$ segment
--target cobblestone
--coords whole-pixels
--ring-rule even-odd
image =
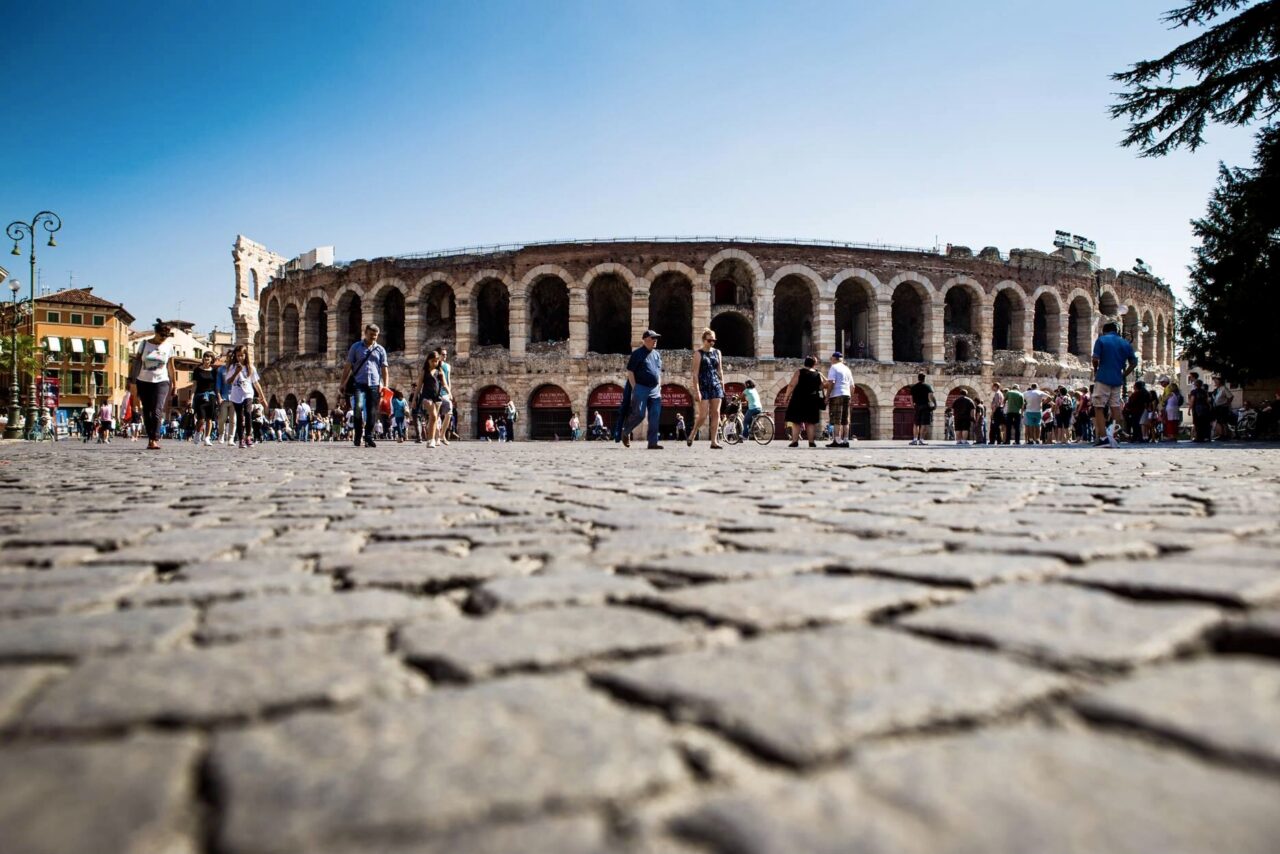
[[[267,445],[246,452],[220,447],[0,443],[0,851],[144,854],[555,852],[559,854],[700,854],[711,852],[958,852],[962,854],[1274,851],[1280,783],[1280,448],[963,448],[862,443],[848,452],[675,446],[657,455],[604,443],[460,443],[428,453],[419,446]]]

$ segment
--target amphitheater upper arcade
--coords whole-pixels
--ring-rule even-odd
[[[964,250],[946,255],[767,244],[640,243],[636,244],[559,244],[490,255],[450,257],[432,260],[382,259],[288,273],[262,290],[258,351],[267,365],[286,360],[336,364],[367,322],[378,322],[386,349],[415,364],[424,348],[448,344],[460,363],[480,354],[522,362],[532,354],[582,359],[597,354],[628,353],[648,325],[662,333],[664,350],[691,349],[703,327],[712,326],[727,357],[765,361],[844,350],[851,360],[946,365],[970,374],[1021,375],[1024,361],[1055,364],[1064,378],[1084,371],[1102,317],[1118,317],[1146,366],[1165,367],[1172,359],[1172,294],[1156,280],[1135,274],[1098,271],[1044,253],[1014,250],[1007,261],[973,258]]]

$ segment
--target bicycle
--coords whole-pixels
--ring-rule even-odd
[[[744,433],[745,417],[740,412],[722,419],[720,427],[720,440],[726,443],[735,445],[741,443],[744,439]],[[772,417],[762,412],[753,420],[749,438],[762,445],[767,445],[773,440],[775,433],[775,425]]]

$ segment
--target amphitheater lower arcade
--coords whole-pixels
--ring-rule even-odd
[[[1148,275],[1099,270],[1093,260],[1029,250],[984,251],[977,257],[961,246],[939,253],[755,242],[615,242],[538,245],[497,252],[378,259],[283,272],[261,291],[255,346],[267,393],[287,407],[308,398],[323,412],[336,401],[343,357],[366,323],[378,323],[391,358],[391,384],[407,392],[414,387],[426,351],[448,345],[461,435],[475,437],[487,413],[500,411],[510,399],[520,412],[516,431],[522,438],[567,439],[569,417],[576,411],[585,425],[597,409],[611,423],[620,398],[625,360],[647,326],[663,334],[665,424],[672,425],[677,411],[692,416],[691,349],[705,326],[716,331],[729,384],[754,379],[767,406],[783,407],[785,387],[807,353],[824,363],[833,350],[843,350],[857,380],[853,418],[857,436],[897,439],[909,434],[910,408],[903,389],[924,371],[941,397],[963,388],[987,398],[991,382],[1088,383],[1091,345],[1105,317],[1118,320],[1140,354],[1144,378],[1168,371],[1172,360],[1173,298],[1167,287]]]

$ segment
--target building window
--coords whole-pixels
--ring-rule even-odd
[[[60,312],[52,311],[47,311],[46,316],[47,322],[52,323],[60,323]]]
[[[46,369],[44,373],[45,378],[56,381],[60,378],[60,371],[56,369]]]
[[[73,325],[83,325],[84,322],[82,313],[69,313],[69,323]]]
[[[70,371],[70,388],[67,393],[73,395],[80,395],[84,393],[83,388],[83,372],[76,370]]]
[[[106,319],[104,315],[92,315],[92,321],[94,326],[101,327],[106,325]]]
[[[105,393],[110,391],[107,384],[107,376],[105,372],[97,371],[93,371],[93,382],[97,393]]]

